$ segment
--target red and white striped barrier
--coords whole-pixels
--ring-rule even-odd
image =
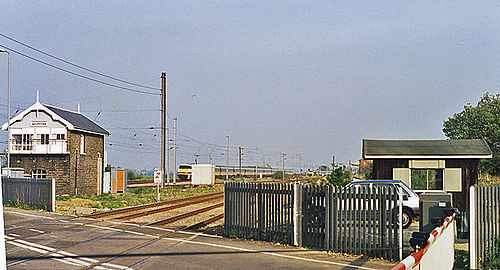
[[[450,223],[451,225],[454,218],[455,218],[455,214],[445,218],[443,224],[439,227],[435,228],[430,234],[425,248],[419,250],[414,252],[399,263],[390,270],[404,270],[415,269],[420,263],[423,257],[429,249],[436,241],[438,238],[448,226]]]

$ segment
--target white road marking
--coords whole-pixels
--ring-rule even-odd
[[[9,234],[15,237],[19,237],[21,236],[13,233],[11,233]]]
[[[48,217],[39,215],[35,215],[31,214],[23,213],[12,211],[4,211],[4,213],[8,213],[21,215],[34,217],[48,219],[55,219],[52,217]]]
[[[348,264],[338,262],[326,261],[319,260],[306,258],[295,256],[279,254],[271,252],[267,252],[242,248],[216,244],[194,241],[181,239],[171,238],[161,238],[167,240],[187,243],[208,246],[216,247],[235,250],[264,254],[271,256],[273,256],[304,261],[325,264],[335,265],[357,269],[374,270],[373,268],[364,267],[360,266],[355,266]],[[82,226],[92,227],[101,229],[106,230],[119,231],[123,230],[109,227],[105,227],[87,224],[83,224]],[[123,232],[133,234],[157,238],[158,236],[149,234],[131,231],[125,231]],[[142,226],[148,228],[167,231],[176,232],[175,230],[161,228],[149,226]],[[185,232],[177,232],[180,233],[187,233],[192,234],[198,236],[205,236],[212,237],[214,236],[201,233]],[[22,213],[12,212],[12,213],[30,216],[36,216]],[[122,266],[116,265],[110,264],[114,267],[124,267]],[[109,222],[112,223],[119,224],[123,224],[125,223],[113,222]],[[69,221],[63,220],[59,220],[62,222],[67,222]],[[121,269],[128,269],[126,268],[118,268]],[[223,238],[218,236],[217,238]],[[94,259],[86,258],[92,260]],[[98,260],[93,260],[96,262]]]
[[[10,242],[10,244],[26,249],[34,251],[38,253],[45,254],[50,252],[54,252],[50,254],[55,257],[61,257],[59,258],[52,258],[52,260],[58,261],[67,264],[79,266],[88,266],[98,261],[94,259],[84,257],[74,258],[69,258],[70,257],[76,257],[76,254],[63,251],[59,251],[55,252],[57,249],[50,247],[18,239]],[[107,267],[96,267],[96,269],[131,269],[125,266],[107,263],[102,265]],[[12,262],[6,266],[11,266],[17,264],[17,262]],[[11,237],[6,235],[6,238],[14,239]],[[68,258],[64,258],[67,256]]]
[[[171,238],[164,238],[162,239],[195,244],[209,246],[236,250],[248,252],[258,253],[273,256],[286,258],[311,262],[326,264],[336,265],[351,268],[357,269],[372,270],[377,270],[375,269],[366,267],[358,266],[336,262],[326,261],[319,260],[306,258],[295,256],[279,254],[271,252],[267,252],[263,251],[247,249],[243,248],[229,246],[209,243],[181,239]]]
[[[29,230],[39,233],[46,233],[43,231],[39,230],[30,228]]]

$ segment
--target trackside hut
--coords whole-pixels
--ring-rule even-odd
[[[462,211],[467,211],[468,205],[468,188],[478,182],[478,169],[479,159],[492,158],[492,153],[486,142],[482,139],[460,140],[373,140],[363,139],[362,159],[373,160],[373,174],[376,179],[390,179],[401,180],[417,192],[438,191],[444,191],[452,194],[453,204]]]
[[[76,194],[85,195],[100,194],[102,190],[102,180],[105,157],[104,138],[110,134],[104,129],[80,113],[51,106],[37,102],[11,120],[10,131],[8,145],[11,159],[10,168],[23,168],[25,173],[35,178],[54,178],[56,182],[56,195],[66,194],[72,195]],[[6,131],[8,123],[2,124],[2,129]]]

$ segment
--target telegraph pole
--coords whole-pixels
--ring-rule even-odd
[[[286,154],[284,153],[282,153],[282,157],[283,161],[282,166],[283,164],[283,180],[285,180],[285,164]]]
[[[258,145],[256,148],[256,155],[255,153],[256,157],[255,170],[255,178],[257,177],[257,173],[258,161]]]
[[[241,156],[242,158],[242,153],[243,147],[239,147],[239,168],[240,178],[242,178],[242,160]]]
[[[227,141],[226,156],[226,180],[228,180],[228,168],[229,152],[229,135],[225,136],[227,137]]]
[[[165,186],[165,171],[166,173],[165,166],[165,150],[166,142],[165,144],[166,138],[165,130],[166,126],[166,106],[167,108],[166,101],[167,103],[166,94],[166,74],[164,71],[161,75],[161,84],[162,82],[161,91],[161,167],[160,165],[162,173],[161,183],[161,187],[164,188]]]
[[[176,154],[177,147],[176,145],[177,127],[177,118],[173,118],[174,124],[173,130],[174,134],[173,133],[174,139],[174,147],[173,151],[174,157],[174,177],[173,181],[174,185],[176,183],[177,175],[177,171]]]
[[[169,129],[167,126],[166,131],[166,139],[167,157],[166,174],[166,183],[170,183],[170,168],[169,170],[170,164],[170,155],[169,136]]]
[[[301,154],[299,154],[299,173],[302,173],[302,167],[301,163],[302,161]]]
[[[332,159],[332,168],[335,169],[335,157],[333,154]]]

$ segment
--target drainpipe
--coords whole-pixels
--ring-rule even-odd
[[[77,180],[77,175],[78,169],[77,171],[78,165],[78,149],[76,149],[75,154],[76,152],[75,159],[76,157],[75,166],[75,178],[74,183],[75,191],[75,195],[78,195]]]

